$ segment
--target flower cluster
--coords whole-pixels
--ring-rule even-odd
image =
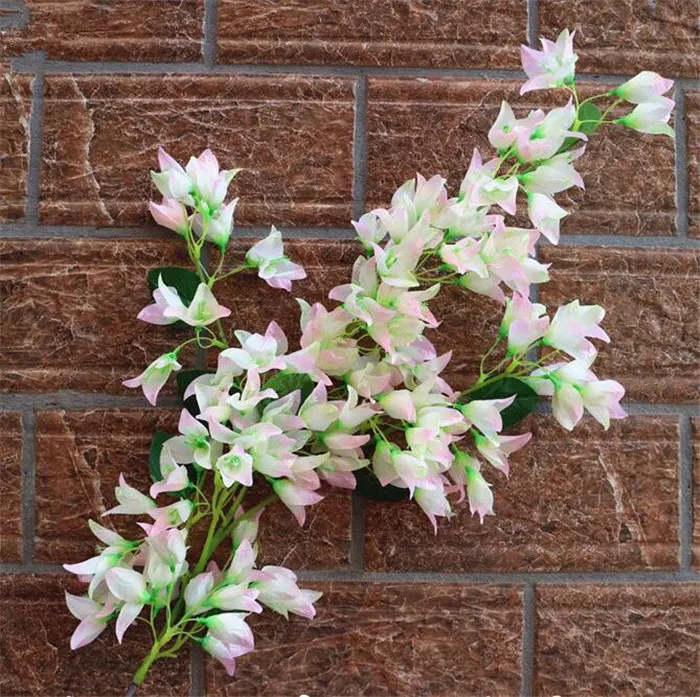
[[[444,177],[417,175],[397,189],[388,208],[374,209],[353,222],[362,250],[347,282],[330,289],[328,305],[300,300],[300,347],[291,350],[283,329],[272,320],[263,334],[223,328],[232,311],[216,300],[217,283],[250,269],[274,288],[291,291],[292,282],[306,277],[303,268],[285,256],[281,236],[275,228],[238,260],[229,258],[236,198],[226,204],[228,187],[239,170],[222,170],[209,149],[183,167],[161,148],[153,180],[164,199],[149,206],[156,221],[183,236],[195,271],[159,268],[149,279],[153,299],[137,316],[147,324],[189,326],[194,335],[152,362],[143,373],[123,384],[141,388],[151,404],[174,372],[184,401],[177,432],[153,438],[149,496],[129,486],[123,476],[115,493],[119,505],[106,513],[145,516],[143,539],[132,541],[92,521],[91,529],[105,546],[93,559],[66,567],[89,583],[86,597],[68,596],[69,609],[81,621],[71,642],[74,649],[91,641],[114,619],[118,640],[138,617],[153,630],[153,647],[133,679],[139,685],[156,659],[173,655],[190,639],[198,642],[233,674],[236,659],[254,649],[253,635],[245,617],[266,608],[311,619],[319,592],[298,588],[293,572],[278,566],[256,567],[258,521],[268,504],[279,500],[303,526],[307,508],[321,500],[327,487],[358,488],[362,494],[415,500],[434,526],[464,500],[481,521],[495,510],[487,466],[508,475],[510,455],[527,444],[532,435],[508,430],[549,396],[554,417],[566,429],[572,430],[586,411],[607,429],[611,419],[623,418],[623,387],[613,380],[599,380],[591,369],[598,353],[595,341],[607,342],[603,308],[574,300],[552,311],[532,299],[532,287],[549,279],[548,265],[539,262],[535,249],[542,237],[556,245],[565,211],[555,195],[584,183],[575,166],[595,130],[614,123],[648,133],[669,133],[671,82],[647,71],[611,91],[582,99],[576,86],[573,35],[564,30],[555,43],[543,39],[543,51],[523,47],[522,56],[528,79],[521,91],[562,89],[565,103],[546,112],[539,109],[523,114],[504,101],[487,137],[494,153],[488,156],[476,149],[459,189],[451,195]],[[441,323],[430,305],[447,284],[500,302],[503,320],[472,384],[451,385],[445,376],[452,352],[439,354],[429,335]],[[215,371],[182,371],[180,353],[194,346],[218,351]],[[218,255],[213,271],[204,260],[203,247],[208,240]],[[204,541],[191,557],[189,545],[201,525]],[[252,487],[268,490],[251,505],[244,499]],[[512,220],[521,209],[532,225],[522,228]],[[626,116],[617,113],[624,102],[636,105]]]

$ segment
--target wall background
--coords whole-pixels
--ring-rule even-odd
[[[111,637],[73,654],[67,644],[74,622],[63,605],[62,592],[73,585],[58,565],[89,556],[93,543],[85,522],[110,507],[119,471],[145,484],[145,462],[153,429],[175,425],[175,398],[156,410],[119,385],[171,343],[165,334],[134,319],[147,300],[146,269],[181,260],[179,241],[150,224],[145,206],[159,142],[180,159],[211,145],[225,165],[247,168],[237,181],[240,235],[259,236],[273,222],[297,239],[290,250],[311,272],[295,289],[299,296],[318,300],[351,269],[350,218],[381,202],[413,172],[443,173],[457,186],[475,145],[480,145],[504,95],[513,100],[520,80],[518,45],[576,27],[580,69],[593,88],[619,83],[644,67],[676,79],[676,142],[625,132],[597,138],[584,159],[585,192],[576,195],[560,248],[542,247],[541,256],[554,264],[551,282],[541,287],[541,299],[551,305],[575,297],[607,306],[612,347],[603,352],[599,371],[627,385],[631,418],[606,432],[586,422],[570,437],[544,416],[533,416],[534,442],[514,459],[511,481],[497,480],[497,516],[480,525],[463,511],[435,536],[415,506],[370,504],[335,492],[313,511],[303,532],[283,510],[270,515],[262,543],[264,559],[295,567],[326,594],[317,621],[264,621],[257,634],[259,651],[243,659],[233,683],[196,651],[179,662],[161,663],[141,692],[145,695],[519,695],[697,695],[700,627],[700,487],[698,398],[700,185],[697,5],[686,0],[631,0],[598,3],[570,0],[305,0],[1,0],[0,10],[0,194],[1,390],[0,690],[3,695],[121,695],[147,646],[136,630],[118,651]],[[452,379],[472,376],[475,357],[498,321],[498,311],[447,293],[440,345],[458,344]],[[262,329],[273,316],[296,336],[296,304],[253,279],[242,279],[225,299],[240,327]],[[546,93],[534,93],[516,103],[529,107]]]

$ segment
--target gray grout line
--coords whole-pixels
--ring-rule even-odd
[[[538,45],[539,27],[539,5],[538,0],[526,0],[527,12],[527,42],[530,47],[534,48]]]
[[[353,168],[354,172],[353,187],[353,214],[357,221],[364,212],[366,196],[367,152],[367,116],[368,82],[366,77],[361,76],[357,78],[355,85],[355,114],[353,140]]]
[[[140,393],[133,395],[115,395],[95,393],[85,393],[73,391],[62,391],[53,393],[38,393],[32,394],[26,393],[6,394],[0,395],[0,411],[14,411],[28,409],[90,409],[127,407],[140,408],[152,408]],[[179,405],[179,399],[174,396],[164,396],[158,400],[158,407],[173,407]]]
[[[352,570],[298,570],[297,574],[303,581],[337,581],[386,583],[390,582],[405,583],[447,583],[480,585],[493,584],[523,585],[532,584],[635,584],[658,583],[684,583],[700,581],[700,571],[687,571],[683,570],[663,571],[648,570],[638,571],[569,572],[565,571],[537,572],[467,572],[463,573],[427,572],[359,572]]]
[[[533,693],[536,629],[536,593],[534,584],[528,582],[523,589],[523,615],[521,661],[521,697],[531,697]]]
[[[20,564],[14,563],[0,563],[0,573],[15,574],[24,574],[28,573],[37,574],[59,574],[68,575],[68,573],[61,565],[44,563],[25,563]]]
[[[356,492],[352,493],[351,538],[350,561],[353,570],[362,572],[364,568],[365,521],[364,498]]]
[[[562,235],[560,239],[560,246],[569,246],[588,247],[592,246],[615,247],[646,248],[666,248],[670,249],[685,248],[693,248],[700,249],[700,241],[678,236],[661,236],[657,237],[645,236],[591,235],[580,234],[582,235]]]
[[[679,493],[680,524],[679,529],[680,557],[680,568],[686,571],[691,570],[692,556],[693,518],[693,471],[692,436],[690,420],[688,416],[682,416],[680,422],[680,456]]]
[[[205,692],[204,653],[200,645],[195,642],[190,642],[190,697],[204,697]]]
[[[34,240],[57,239],[173,239],[173,234],[160,228],[148,227],[103,228],[74,226],[47,226],[19,223],[0,225],[0,239],[30,239]],[[644,236],[587,235],[561,235],[560,246],[597,247],[616,247],[670,249],[700,249],[700,240],[676,236],[662,236],[656,237]],[[285,237],[292,238],[330,239],[355,239],[357,233],[351,228],[318,227],[320,228],[296,227],[286,228],[278,227]],[[232,238],[264,237],[269,233],[270,227],[235,227]]]
[[[22,552],[23,566],[34,564],[35,516],[36,463],[35,455],[36,447],[36,420],[34,410],[26,407],[22,412],[22,463],[21,486],[22,532]]]
[[[210,75],[269,75],[292,74],[315,76],[350,77],[366,76],[371,77],[450,77],[523,80],[526,74],[519,69],[461,68],[436,68],[413,66],[394,67],[372,66],[297,64],[214,64],[209,66],[204,62],[162,63],[136,62],[78,62],[49,60],[45,65],[45,73],[106,74],[124,73],[147,74],[189,74],[198,73]],[[578,78],[583,81],[620,83],[630,79],[632,75],[597,73],[578,73]],[[33,72],[36,66],[36,57],[32,53],[12,60],[12,70],[16,72]],[[700,84],[699,78],[671,77],[683,88],[697,88]]]
[[[94,239],[169,238],[174,238],[173,233],[160,228],[147,226],[141,227],[117,227],[111,228],[84,226],[60,226],[38,225],[28,222],[17,222],[0,226],[0,239]]]
[[[688,161],[686,137],[685,104],[684,92],[681,86],[677,84],[675,88],[675,137],[674,141],[675,151],[676,195],[676,228],[678,236],[686,239],[688,228],[688,192],[687,169]]]
[[[57,408],[74,409],[124,407],[143,408],[152,408],[141,394],[125,395],[94,393],[65,390],[51,393],[17,393],[0,395],[0,411],[20,411],[24,409],[46,409]],[[630,415],[655,415],[700,416],[700,405],[692,404],[657,404],[645,402],[623,402],[623,406]],[[160,396],[157,407],[179,407],[179,399],[173,395]],[[551,413],[551,408],[548,403],[541,403],[537,410],[541,413]]]
[[[623,401],[621,406],[631,415],[666,415],[689,416],[700,415],[700,404],[658,404],[643,402],[629,402]]]
[[[499,572],[366,572],[346,568],[327,570],[299,570],[295,572],[300,580],[307,582],[331,582],[329,581],[368,583],[434,583],[474,585],[518,585],[525,586],[529,584],[545,585],[568,584],[630,584],[636,585],[660,583],[700,583],[700,571],[692,570],[593,571],[587,572],[564,571],[522,572],[503,571]],[[30,564],[0,563],[0,573],[68,573],[59,565],[36,563]]]
[[[205,66],[210,69],[214,66],[216,60],[217,46],[218,22],[218,0],[205,0],[203,27],[203,57]]]
[[[44,70],[45,60],[43,52],[35,55],[34,76],[32,87],[32,93],[31,112],[29,124],[29,147],[25,217],[28,222],[37,222],[39,216],[40,176],[42,156],[43,137],[44,85]]]

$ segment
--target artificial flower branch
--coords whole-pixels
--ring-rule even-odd
[[[115,494],[118,505],[103,515],[140,516],[144,537],[133,541],[91,520],[90,528],[104,546],[88,561],[65,566],[89,585],[85,596],[67,595],[68,608],[81,621],[70,640],[73,649],[89,644],[114,620],[118,642],[137,619],[148,626],[154,643],[133,677],[132,696],[157,660],[174,657],[188,641],[196,641],[233,675],[238,658],[254,650],[254,636],[246,618],[265,609],[312,619],[320,592],[298,588],[296,574],[282,566],[256,566],[258,525],[267,506],[279,500],[303,526],[307,508],[323,499],[323,484],[389,500],[414,499],[437,530],[437,518],[449,518],[464,500],[481,521],[494,513],[491,486],[482,473],[484,463],[508,476],[510,455],[530,441],[531,433],[506,434],[545,397],[551,397],[553,417],[570,431],[587,411],[604,426],[626,414],[619,404],[625,389],[613,380],[599,380],[591,369],[598,350],[591,340],[610,341],[601,325],[605,309],[572,301],[550,315],[543,304],[531,301],[531,288],[549,280],[548,266],[537,260],[536,248],[541,236],[556,245],[565,211],[554,196],[584,182],[574,165],[599,127],[619,124],[644,133],[674,135],[668,123],[674,102],[664,96],[674,83],[647,71],[611,91],[581,99],[575,81],[574,35],[565,30],[554,43],[543,38],[541,51],[522,47],[522,61],[528,78],[520,94],[539,89],[562,90],[569,98],[565,105],[519,117],[505,100],[487,136],[496,156],[485,161],[477,148],[456,195],[450,197],[444,178],[416,176],[397,189],[388,208],[374,209],[352,222],[362,247],[348,282],[329,291],[335,307],[300,300],[301,347],[291,352],[284,331],[273,320],[263,335],[224,327],[231,310],[218,302],[219,283],[251,270],[273,288],[287,290],[307,274],[285,255],[280,232],[274,228],[241,258],[229,258],[236,198],[226,204],[227,190],[239,170],[223,170],[209,149],[183,167],[161,148],[158,155],[160,171],[151,173],[164,201],[148,204],[155,221],[183,236],[193,271],[169,267],[148,273],[153,300],[137,317],[146,323],[191,328],[193,334],[123,384],[141,388],[151,405],[173,373],[184,403],[176,434],[156,432],[148,465],[153,482],[147,496],[129,485],[122,474]],[[505,308],[497,335],[481,358],[478,379],[455,390],[443,376],[452,352],[439,355],[426,333],[440,324],[429,305],[445,284],[497,301]],[[191,346],[218,350],[216,371],[181,370],[180,352]],[[505,221],[524,204],[532,228],[515,227]],[[207,242],[219,251],[213,271],[205,261]],[[255,482],[269,490],[249,503],[247,497]],[[623,103],[635,105],[627,115],[611,119]]]

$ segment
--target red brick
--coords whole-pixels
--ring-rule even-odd
[[[109,695],[123,695],[131,682],[131,678],[150,648],[150,633],[139,623],[129,629],[121,646],[117,644],[112,627],[108,628],[95,642],[77,651],[70,651],[69,639],[78,622],[69,612],[65,604],[64,590],[81,595],[86,587],[68,576],[46,575],[5,574],[0,577],[0,691],[4,697],[33,695],[51,697],[70,694],[74,697],[105,697]],[[176,660],[159,661],[152,669],[139,692],[140,696],[189,695],[189,662],[186,648]]]
[[[167,265],[187,265],[182,240],[8,240],[0,241],[0,295],[3,307],[0,336],[0,345],[3,358],[0,374],[0,389],[4,391],[51,391],[70,389],[138,394],[121,386],[122,380],[140,374],[147,364],[182,340],[177,330],[152,326],[137,320],[136,315],[150,300],[146,279],[149,268]],[[192,360],[192,356],[182,352],[183,359]]]
[[[532,430],[533,438],[523,450],[513,456],[509,480],[487,466],[486,479],[494,484],[495,516],[487,516],[481,525],[478,518],[470,516],[467,503],[456,506],[457,516],[439,524],[437,536],[416,503],[365,503],[365,565],[370,571],[514,572],[518,571],[597,570],[659,568],[678,568],[678,427],[676,418],[638,417],[613,425],[608,433],[590,419],[585,421],[570,435],[548,416],[530,418],[518,431]]]
[[[368,110],[368,197],[370,206],[387,206],[394,190],[418,171],[427,176],[439,173],[446,177],[451,192],[456,192],[469,165],[474,147],[479,147],[486,158],[492,152],[487,140],[488,130],[496,118],[503,98],[508,100],[519,113],[542,107],[548,108],[566,101],[565,95],[537,91],[518,98],[519,82],[442,79],[378,79],[370,79]],[[558,198],[568,210],[574,212],[563,224],[562,232],[572,234],[669,235],[675,232],[674,176],[674,151],[671,139],[657,136],[644,136],[620,127],[593,135],[587,152],[577,163],[586,184],[586,192],[572,192]],[[609,86],[583,84],[583,94],[600,93]]]
[[[692,91],[687,93],[685,98],[686,120],[686,141],[688,161],[688,204],[689,226],[688,233],[690,237],[700,238],[700,91]]]
[[[78,61],[196,61],[201,59],[204,0],[121,0],[117,3],[97,3],[84,0],[23,0],[29,16],[25,27],[16,26],[0,31],[0,55],[20,55],[29,51],[44,51],[48,59]]]
[[[542,586],[537,588],[537,614],[535,695],[543,696],[614,695],[624,697],[657,696],[689,697],[700,692],[700,673],[697,669],[700,658],[700,590],[697,585],[645,585],[634,586]]]
[[[22,562],[22,510],[21,506],[22,486],[22,416],[17,413],[0,413],[0,501],[2,501],[2,513],[0,525],[0,561],[7,562]]]
[[[550,282],[541,286],[541,300],[551,308],[578,298],[585,304],[593,303],[602,305],[608,311],[603,325],[613,341],[602,349],[595,366],[597,375],[616,379],[626,387],[628,399],[660,402],[695,402],[698,398],[698,368],[700,364],[700,327],[697,320],[700,310],[699,278],[700,256],[697,250],[662,250],[648,249],[545,247],[542,251],[543,261],[552,263]]]
[[[370,4],[357,0],[340,3],[317,0],[310,2],[303,0],[222,0],[219,7],[219,61],[226,62],[294,63],[450,67],[519,67],[519,45],[526,41],[526,5],[518,0],[472,0],[468,4],[454,0],[441,0],[410,2],[403,0],[378,0]]]
[[[176,433],[177,410],[163,411],[147,409],[102,409],[90,411],[68,411],[56,410],[39,412],[37,420],[36,539],[36,560],[53,563],[74,562],[90,556],[96,542],[86,525],[89,518],[100,520],[102,513],[116,504],[113,491],[120,473],[124,473],[128,483],[146,493],[149,486],[148,457],[153,431],[160,429]],[[350,543],[350,498],[342,492],[331,492],[322,503],[309,510],[308,520],[304,528],[300,528],[289,512],[280,505],[273,506],[261,519],[261,563],[285,564],[297,568],[333,568],[348,563]],[[114,516],[106,519],[124,534],[140,538],[141,532],[135,525],[134,516]]]
[[[521,613],[519,594],[515,588],[440,584],[404,584],[332,583],[328,584],[310,584],[324,591],[324,596],[317,604],[318,616],[311,622],[295,616],[288,621],[267,612],[251,620],[256,636],[256,651],[238,660],[235,679],[228,678],[223,670],[210,664],[206,673],[209,697],[265,695],[391,695],[430,695],[434,697],[463,697],[476,694],[517,695],[520,685]]]
[[[539,35],[554,39],[563,28],[576,29],[575,46],[579,58],[577,69],[581,72],[603,72],[633,75],[642,70],[653,70],[668,76],[680,75],[695,77],[699,75],[697,55],[699,50],[697,22],[697,7],[686,0],[661,0],[655,3],[644,0],[625,0],[615,3],[598,3],[594,5],[584,0],[541,0],[539,8],[540,22]]]
[[[149,169],[157,168],[157,145],[162,144],[181,162],[210,146],[218,155],[222,166],[245,168],[230,190],[242,198],[236,217],[240,224],[348,225],[351,207],[353,114],[352,80],[336,78],[175,75],[100,75],[67,77],[57,75],[46,78],[44,129],[45,140],[40,215],[42,223],[93,225],[134,225],[148,222],[146,201],[157,194],[149,179]]]
[[[29,141],[29,124],[31,108],[31,79],[27,76],[11,73],[7,64],[0,62],[0,153],[0,222],[10,221],[23,217],[25,212]]]

